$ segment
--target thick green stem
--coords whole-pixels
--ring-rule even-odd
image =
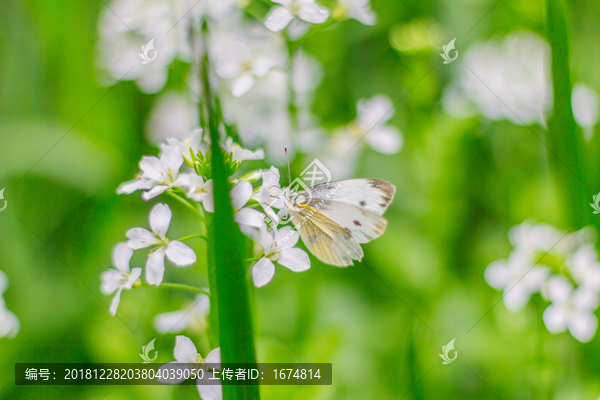
[[[579,227],[591,222],[591,214],[588,203],[593,193],[588,193],[586,181],[585,155],[583,149],[583,135],[576,125],[571,106],[571,85],[569,67],[569,57],[566,10],[564,0],[547,0],[546,15],[546,25],[547,35],[551,45],[552,60],[551,61],[553,94],[554,99],[553,113],[548,121],[547,142],[548,155],[550,166],[567,208],[571,213],[572,223],[579,221]]]
[[[203,58],[202,78],[204,85],[204,100],[209,110],[208,114],[212,159],[212,177],[214,184],[214,198],[215,208],[212,222],[209,227],[211,240],[209,244],[212,254],[209,260],[209,271],[214,265],[216,278],[211,276],[211,294],[214,287],[217,294],[219,334],[222,362],[256,363],[253,335],[253,331],[245,269],[243,261],[244,245],[241,232],[234,218],[234,213],[229,194],[231,188],[220,143],[217,118],[214,110],[208,74],[209,68],[209,60],[206,53]],[[241,386],[223,385],[223,400],[252,400],[259,399],[259,386]],[[203,34],[206,38],[207,26],[203,23]],[[211,305],[216,302],[212,298]]]

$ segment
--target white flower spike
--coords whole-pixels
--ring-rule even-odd
[[[130,271],[129,263],[134,251],[127,243],[120,243],[113,249],[113,265],[117,268],[105,271],[101,276],[102,282],[101,291],[105,294],[110,294],[116,291],[115,295],[111,303],[109,310],[112,315],[116,315],[122,290],[126,289],[129,290],[141,274],[141,268],[134,268]]]
[[[170,240],[166,236],[172,217],[172,213],[168,205],[162,203],[158,203],[151,209],[149,217],[149,223],[152,231],[139,227],[133,228],[128,231],[126,236],[130,239],[128,243],[131,248],[135,250],[152,246],[157,246],[150,253],[146,265],[146,280],[151,284],[159,286],[163,279],[165,267],[164,262],[165,256],[171,263],[177,267],[186,267],[195,263],[197,258],[193,250],[185,244],[177,240]]]
[[[329,10],[319,5],[313,0],[271,0],[281,5],[273,8],[268,14],[265,22],[265,26],[272,31],[277,32],[285,28],[293,19],[298,18],[310,23],[319,24],[325,22],[329,17]]]
[[[265,251],[265,256],[260,259],[252,268],[252,277],[255,287],[263,287],[271,281],[275,273],[275,268],[274,261],[287,268],[295,272],[307,271],[310,267],[310,260],[307,253],[304,250],[294,247],[299,238],[298,232],[294,231],[292,227],[286,226],[278,231],[274,231],[272,235],[264,229],[261,230],[260,242]]]
[[[170,374],[168,370],[175,369],[175,371],[189,369],[202,369],[207,370],[212,367],[217,368],[221,363],[221,353],[219,347],[213,350],[204,358],[201,357],[192,341],[186,336],[180,335],[176,337],[176,342],[174,350],[174,356],[176,361],[165,364],[160,367],[161,372],[160,376],[182,376],[182,379],[158,379],[162,382],[174,384],[182,382],[185,378],[185,374],[181,373]],[[210,370],[203,374],[203,379],[198,379],[196,383],[201,399],[206,400],[223,400],[222,387],[220,384],[212,385],[205,384],[211,379],[217,379]]]

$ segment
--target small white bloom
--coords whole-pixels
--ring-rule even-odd
[[[162,203],[158,203],[151,209],[149,217],[149,223],[152,231],[139,227],[133,228],[128,231],[126,236],[130,239],[128,243],[131,248],[135,250],[152,246],[157,246],[150,253],[146,265],[146,280],[151,284],[159,286],[163,279],[165,267],[164,262],[165,256],[171,263],[177,267],[186,267],[195,263],[197,259],[193,250],[185,244],[177,240],[170,240],[166,236],[172,217],[172,213],[168,205]]]
[[[364,139],[372,149],[384,154],[393,154],[398,152],[402,146],[402,136],[398,129],[389,125],[385,125],[394,114],[394,105],[387,96],[379,95],[367,100],[360,100],[357,106],[357,117],[356,124],[362,137],[364,134]]]
[[[7,290],[9,281],[7,276],[4,272],[0,270],[0,338],[5,337],[11,338],[15,337],[18,333],[20,329],[20,324],[19,320],[16,315],[7,309],[6,310],[6,305],[2,294]]]
[[[240,162],[246,160],[262,160],[264,157],[264,152],[261,148],[254,152],[241,148],[239,144],[233,142],[232,138],[227,138],[225,145],[225,149],[228,154],[231,154],[232,160],[235,162]]]
[[[115,316],[120,300],[121,292],[125,289],[129,290],[141,274],[141,268],[133,268],[130,273],[129,263],[134,251],[127,243],[120,243],[114,247],[112,258],[115,269],[111,269],[104,272],[101,277],[102,281],[101,290],[104,294],[110,294],[116,291],[115,295],[111,303],[110,310],[111,314]]]
[[[600,117],[599,108],[599,99],[597,93],[592,89],[582,84],[576,84],[573,88],[571,101],[574,117],[578,125],[583,128],[586,139],[590,140],[593,133],[593,129]]]
[[[298,232],[293,230],[291,226],[286,226],[278,231],[274,231],[271,235],[266,229],[261,229],[260,242],[265,251],[265,256],[260,259],[252,268],[252,279],[256,287],[262,287],[271,281],[275,273],[275,268],[274,261],[287,268],[295,272],[299,272],[304,271],[310,268],[310,260],[307,253],[303,250],[298,248],[294,248],[299,238]]]
[[[494,288],[504,292],[503,297],[504,303],[509,311],[516,312],[523,308],[529,300],[532,294],[540,290],[545,281],[550,274],[549,268],[541,266],[535,266],[527,253],[521,249],[514,249],[509,255],[508,260],[498,260],[489,264],[484,273],[484,277],[487,283]]]
[[[334,18],[338,19],[345,18],[345,17],[354,19],[365,25],[375,25],[377,22],[377,17],[371,9],[370,0],[338,0],[338,4],[334,9],[333,14]]]
[[[589,342],[594,336],[597,329],[598,322],[594,313],[599,303],[598,294],[593,292],[586,288],[581,286],[574,290],[572,284],[565,278],[559,275],[550,277],[548,285],[548,296],[552,303],[543,313],[543,320],[550,333],[558,333],[563,332],[568,329],[572,336],[580,342]]]
[[[274,7],[268,14],[264,25],[269,29],[276,32],[283,29],[296,17],[310,23],[319,24],[325,22],[329,16],[329,10],[319,5],[313,0],[272,0],[276,3],[281,4],[281,6]]]
[[[150,189],[142,194],[143,200],[149,200],[161,194],[168,189],[172,187],[181,187],[185,182],[178,180],[180,167],[183,163],[183,155],[179,146],[164,146],[160,158],[153,156],[144,156],[138,165],[143,172],[136,180],[125,182],[118,188],[117,193],[121,194],[125,193],[129,194],[141,189]]]
[[[567,264],[575,281],[582,286],[584,286],[596,292],[600,292],[600,263],[598,259],[598,254],[595,248],[592,244],[583,244],[577,249],[567,261]]]
[[[198,152],[205,154],[207,150],[206,144],[202,141],[203,137],[203,128],[198,129],[194,130],[190,138],[180,141],[176,138],[172,138],[166,139],[169,145],[178,147],[181,151],[182,155],[189,163],[193,163],[192,154],[193,153],[195,158]]]
[[[164,313],[156,315],[154,319],[154,326],[157,332],[162,334],[173,333],[178,333],[189,327],[191,329],[197,331],[203,331],[206,326],[206,316],[208,315],[210,307],[210,297],[204,294],[200,294],[195,299],[193,304],[178,311]],[[204,290],[209,291],[206,288]]]
[[[189,174],[180,174],[179,181],[183,186],[188,188],[187,197],[194,201],[202,203],[207,212],[214,212],[213,180],[204,181],[203,177],[193,173]]]
[[[203,379],[197,379],[197,386],[200,396],[203,400],[222,400],[222,387],[220,384],[208,385],[209,379],[215,379],[214,374],[208,369],[220,367],[221,361],[221,355],[220,348],[216,348],[209,353],[206,358],[202,358],[192,341],[186,336],[180,335],[176,337],[176,342],[174,350],[174,356],[176,361],[165,364],[160,367],[161,372],[161,376],[182,376],[182,379],[159,379],[159,381],[172,384],[182,382],[185,378],[183,373],[170,374],[168,370],[175,369],[175,371],[189,369],[204,369]]]
[[[230,46],[230,53],[228,57],[217,63],[215,67],[217,73],[221,78],[234,80],[231,90],[233,95],[237,97],[241,97],[251,89],[254,85],[256,78],[265,76],[270,69],[277,63],[276,57],[257,54],[253,54],[250,46],[246,43],[239,41],[235,41]]]

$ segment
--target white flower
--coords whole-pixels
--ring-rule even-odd
[[[203,374],[203,379],[197,379],[197,386],[200,396],[204,400],[222,400],[222,387],[220,384],[208,385],[209,379],[217,379],[214,382],[218,381],[218,377],[215,377],[213,373],[207,369],[212,368],[218,368],[221,363],[221,355],[220,348],[216,348],[209,353],[205,359],[201,357],[192,341],[187,337],[179,334],[176,338],[176,342],[174,350],[174,356],[176,361],[165,364],[160,367],[161,372],[161,376],[171,376],[168,370],[175,369],[175,376],[182,376],[182,379],[159,379],[159,381],[172,384],[182,382],[185,378],[183,373],[176,373],[180,370],[190,369],[203,369],[208,371]]]
[[[109,309],[112,315],[116,314],[119,303],[122,290],[126,289],[129,290],[141,274],[142,268],[133,268],[130,273],[129,263],[134,251],[127,243],[120,243],[113,249],[113,265],[117,268],[105,271],[101,277],[102,281],[101,290],[106,295],[116,292]]]
[[[552,89],[548,72],[550,68],[549,58],[550,48],[545,39],[531,32],[513,32],[500,41],[496,39],[472,46],[461,59],[463,64],[469,68],[460,68],[459,86],[461,90],[477,107],[482,115],[491,120],[507,119],[518,125],[544,124],[544,111],[551,109]]]
[[[588,227],[570,234],[563,232],[548,224],[536,224],[526,220],[525,222],[510,229],[509,234],[509,240],[514,247],[524,248],[534,258],[542,255],[543,253],[550,252],[562,255],[566,255],[572,252],[582,244],[591,242],[595,240],[595,234],[594,230]]]
[[[144,189],[150,189],[142,194],[143,200],[149,200],[161,194],[169,188],[182,186],[185,182],[178,180],[180,167],[183,163],[183,157],[181,149],[177,146],[170,146],[164,146],[160,159],[154,156],[144,156],[138,165],[143,172],[136,180],[123,183],[116,192],[120,194],[125,193],[129,194],[137,190]]]
[[[577,249],[567,261],[567,264],[575,282],[596,292],[600,292],[600,264],[597,252],[594,246],[590,244],[583,244]]]
[[[574,290],[572,285],[567,279],[562,276],[552,276],[549,281],[548,286],[548,296],[552,303],[543,313],[543,320],[550,333],[558,333],[563,332],[568,329],[572,336],[580,342],[588,342],[594,337],[598,323],[594,310],[598,307],[599,301],[597,294],[584,287],[580,287]]]
[[[265,222],[264,215],[259,211],[255,209],[247,207],[243,208],[252,196],[253,192],[252,183],[245,181],[243,181],[236,184],[231,190],[230,194],[235,215],[234,214],[235,221],[239,224],[243,232],[253,236],[253,232],[246,227],[261,228],[265,226]]]
[[[307,253],[304,250],[294,247],[298,240],[299,236],[297,231],[294,231],[292,227],[286,226],[278,231],[274,231],[272,235],[264,229],[261,229],[260,242],[265,251],[265,256],[260,259],[252,268],[252,279],[256,287],[262,287],[271,281],[275,273],[275,268],[274,261],[287,268],[295,272],[299,272],[304,271],[310,268],[310,260]]]
[[[182,155],[190,164],[193,163],[192,154],[193,153],[195,158],[198,153],[199,152],[203,154],[207,153],[207,148],[206,144],[202,141],[203,137],[203,130],[204,129],[200,128],[193,131],[191,137],[182,141],[175,138],[170,138],[166,141],[172,146],[176,146],[180,148]]]
[[[19,320],[16,315],[4,307],[3,300],[0,296],[0,338],[3,337],[13,338],[17,335],[20,329],[20,324]]]
[[[204,181],[203,177],[191,172],[190,174],[181,174],[178,179],[179,184],[183,187],[187,187],[188,190],[186,196],[196,202],[202,203],[206,211],[210,212],[214,212],[213,180]]]
[[[334,18],[338,19],[345,18],[345,17],[354,19],[365,25],[375,25],[377,22],[377,17],[371,9],[370,0],[338,0],[338,5],[334,8],[333,13]]]
[[[329,16],[329,10],[315,3],[315,0],[274,0],[272,1],[282,5],[275,7],[268,14],[264,25],[269,29],[276,32],[285,28],[293,19],[297,17],[307,22],[317,24],[325,22]]]
[[[382,95],[378,95],[368,100],[360,100],[357,105],[357,116],[356,120],[345,127],[336,131],[330,140],[330,146],[335,154],[343,157],[359,143],[363,141],[369,145],[373,150],[385,154],[393,154],[397,152],[401,149],[403,140],[400,132],[397,128],[385,124],[394,115],[394,107],[390,99],[386,96]]]
[[[215,68],[217,73],[221,78],[228,79],[234,79],[233,85],[231,89],[233,95],[237,97],[241,97],[253,87],[255,82],[255,78],[265,76],[270,69],[277,63],[276,57],[264,55],[257,53],[256,49],[251,48],[248,44],[240,41],[236,41],[230,44],[230,54],[225,58],[216,64]]]
[[[13,338],[17,335],[20,329],[20,324],[19,320],[16,315],[7,309],[4,299],[2,295],[8,288],[8,277],[4,272],[0,270],[0,338],[3,337]]]
[[[149,217],[149,222],[152,232],[146,229],[139,227],[133,228],[128,231],[126,236],[130,239],[128,243],[131,248],[135,250],[152,246],[157,246],[150,253],[146,265],[146,280],[151,284],[159,286],[163,279],[165,267],[164,262],[165,256],[174,265],[178,267],[186,267],[195,263],[197,258],[193,250],[185,244],[177,240],[170,240],[166,236],[172,217],[172,213],[168,205],[162,203],[158,203],[151,209]]]
[[[277,197],[282,194],[282,190],[280,186],[280,171],[272,165],[269,170],[261,170],[260,173],[262,181],[262,185],[254,197],[259,203],[268,205],[280,209],[285,205],[282,200]]]
[[[489,264],[484,273],[485,280],[489,285],[498,290],[503,290],[503,301],[509,311],[516,312],[523,308],[529,300],[532,294],[540,290],[550,273],[549,268],[541,266],[533,266],[533,262],[527,253],[521,249],[514,249],[509,255],[508,260],[498,260]]]
[[[157,332],[162,334],[173,333],[178,333],[189,327],[196,331],[201,331],[205,329],[206,325],[206,316],[209,314],[210,304],[209,296],[200,293],[195,299],[193,304],[181,310],[177,311],[159,314],[154,317],[154,326]]]
[[[590,140],[593,133],[593,127],[597,124],[599,117],[599,101],[597,93],[592,89],[582,84],[576,84],[573,88],[571,101],[574,117],[578,125],[583,128],[586,139]]]
[[[240,162],[246,160],[262,160],[264,157],[264,151],[261,149],[256,150],[258,151],[253,152],[249,150],[241,148],[239,144],[233,142],[233,138],[227,138],[225,145],[225,149],[227,153],[231,155],[233,162]]]

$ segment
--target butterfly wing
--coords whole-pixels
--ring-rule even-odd
[[[395,191],[395,186],[383,180],[375,179],[349,179],[351,180],[337,181],[316,185],[307,190],[300,192],[299,195],[302,195],[310,204],[316,200],[330,200],[348,204],[365,209],[378,215],[382,215],[394,197]]]
[[[353,237],[352,232],[329,218],[324,214],[318,210],[306,204],[298,204],[297,210],[291,212],[292,221],[299,232],[302,240],[310,251],[320,260],[326,263],[337,266],[345,266],[352,265],[353,260],[361,260],[364,254],[357,240]]]
[[[345,203],[336,201],[318,199],[311,201],[311,206],[325,215],[326,217],[340,225],[347,230],[351,232],[352,236],[360,243],[366,243],[382,235],[387,225],[387,220],[383,217],[366,209]]]

